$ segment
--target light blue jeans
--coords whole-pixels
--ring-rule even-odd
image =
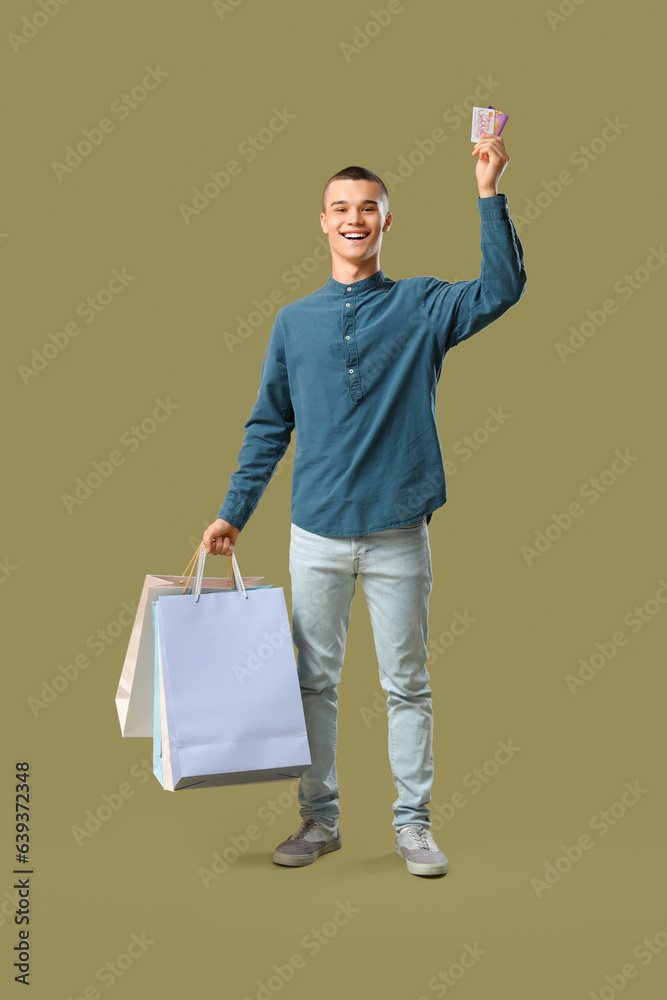
[[[429,804],[433,778],[431,693],[427,668],[428,604],[432,586],[432,566],[426,518],[412,525],[355,537],[330,537],[311,533],[292,523],[289,562],[291,579],[293,639],[297,649],[298,672],[312,762],[299,779],[300,816],[332,821],[339,816],[339,793],[336,770],[338,684],[340,680],[356,578],[360,576],[372,626],[381,686],[387,694],[389,760],[398,797],[393,806],[395,828],[414,823],[430,826]]]

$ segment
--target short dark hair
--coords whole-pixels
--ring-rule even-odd
[[[322,199],[323,211],[326,211],[326,205],[325,201],[328,188],[333,181],[341,179],[362,180],[374,181],[379,185],[388,207],[389,201],[389,197],[387,189],[381,178],[373,172],[365,168],[358,166],[348,166],[331,177],[327,182],[324,189]]]

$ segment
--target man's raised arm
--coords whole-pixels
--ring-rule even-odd
[[[422,278],[421,304],[429,323],[438,335],[443,353],[487,326],[502,315],[523,296],[526,283],[523,248],[511,218],[506,195],[497,193],[498,180],[510,160],[502,138],[485,133],[475,146],[471,154],[480,156],[475,170],[480,194],[477,201],[481,222],[481,242],[482,260],[479,278],[471,281],[458,281],[452,283],[429,276]]]

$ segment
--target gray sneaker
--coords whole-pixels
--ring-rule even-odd
[[[342,842],[336,819],[331,824],[309,817],[302,820],[299,830],[277,846],[272,857],[272,861],[277,864],[289,866],[304,866],[316,861],[321,855],[340,849]]]
[[[401,828],[397,833],[395,848],[396,853],[406,861],[409,872],[416,875],[427,876],[442,875],[448,871],[448,859],[439,849],[428,827],[421,825],[409,825]]]

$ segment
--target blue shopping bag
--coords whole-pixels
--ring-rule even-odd
[[[152,620],[151,603],[161,595],[177,594],[182,584],[186,585],[182,592],[187,592],[191,576],[190,565],[197,560],[200,546],[181,576],[147,575],[136,608],[136,614],[115,699],[117,712],[123,736],[151,736],[153,727],[153,667],[154,655],[153,628],[147,625]],[[202,578],[202,592],[229,590],[233,584],[230,571],[229,578]],[[243,580],[246,588],[260,586],[264,583],[264,577],[250,577]]]
[[[299,776],[311,762],[290,626],[282,587],[245,588],[234,556],[232,560],[236,591],[202,594],[200,584],[206,552],[202,546],[195,585],[191,594],[160,597],[154,602],[156,701],[154,716],[154,752],[161,748],[161,760],[155,759],[155,772],[166,790],[292,779]]]

